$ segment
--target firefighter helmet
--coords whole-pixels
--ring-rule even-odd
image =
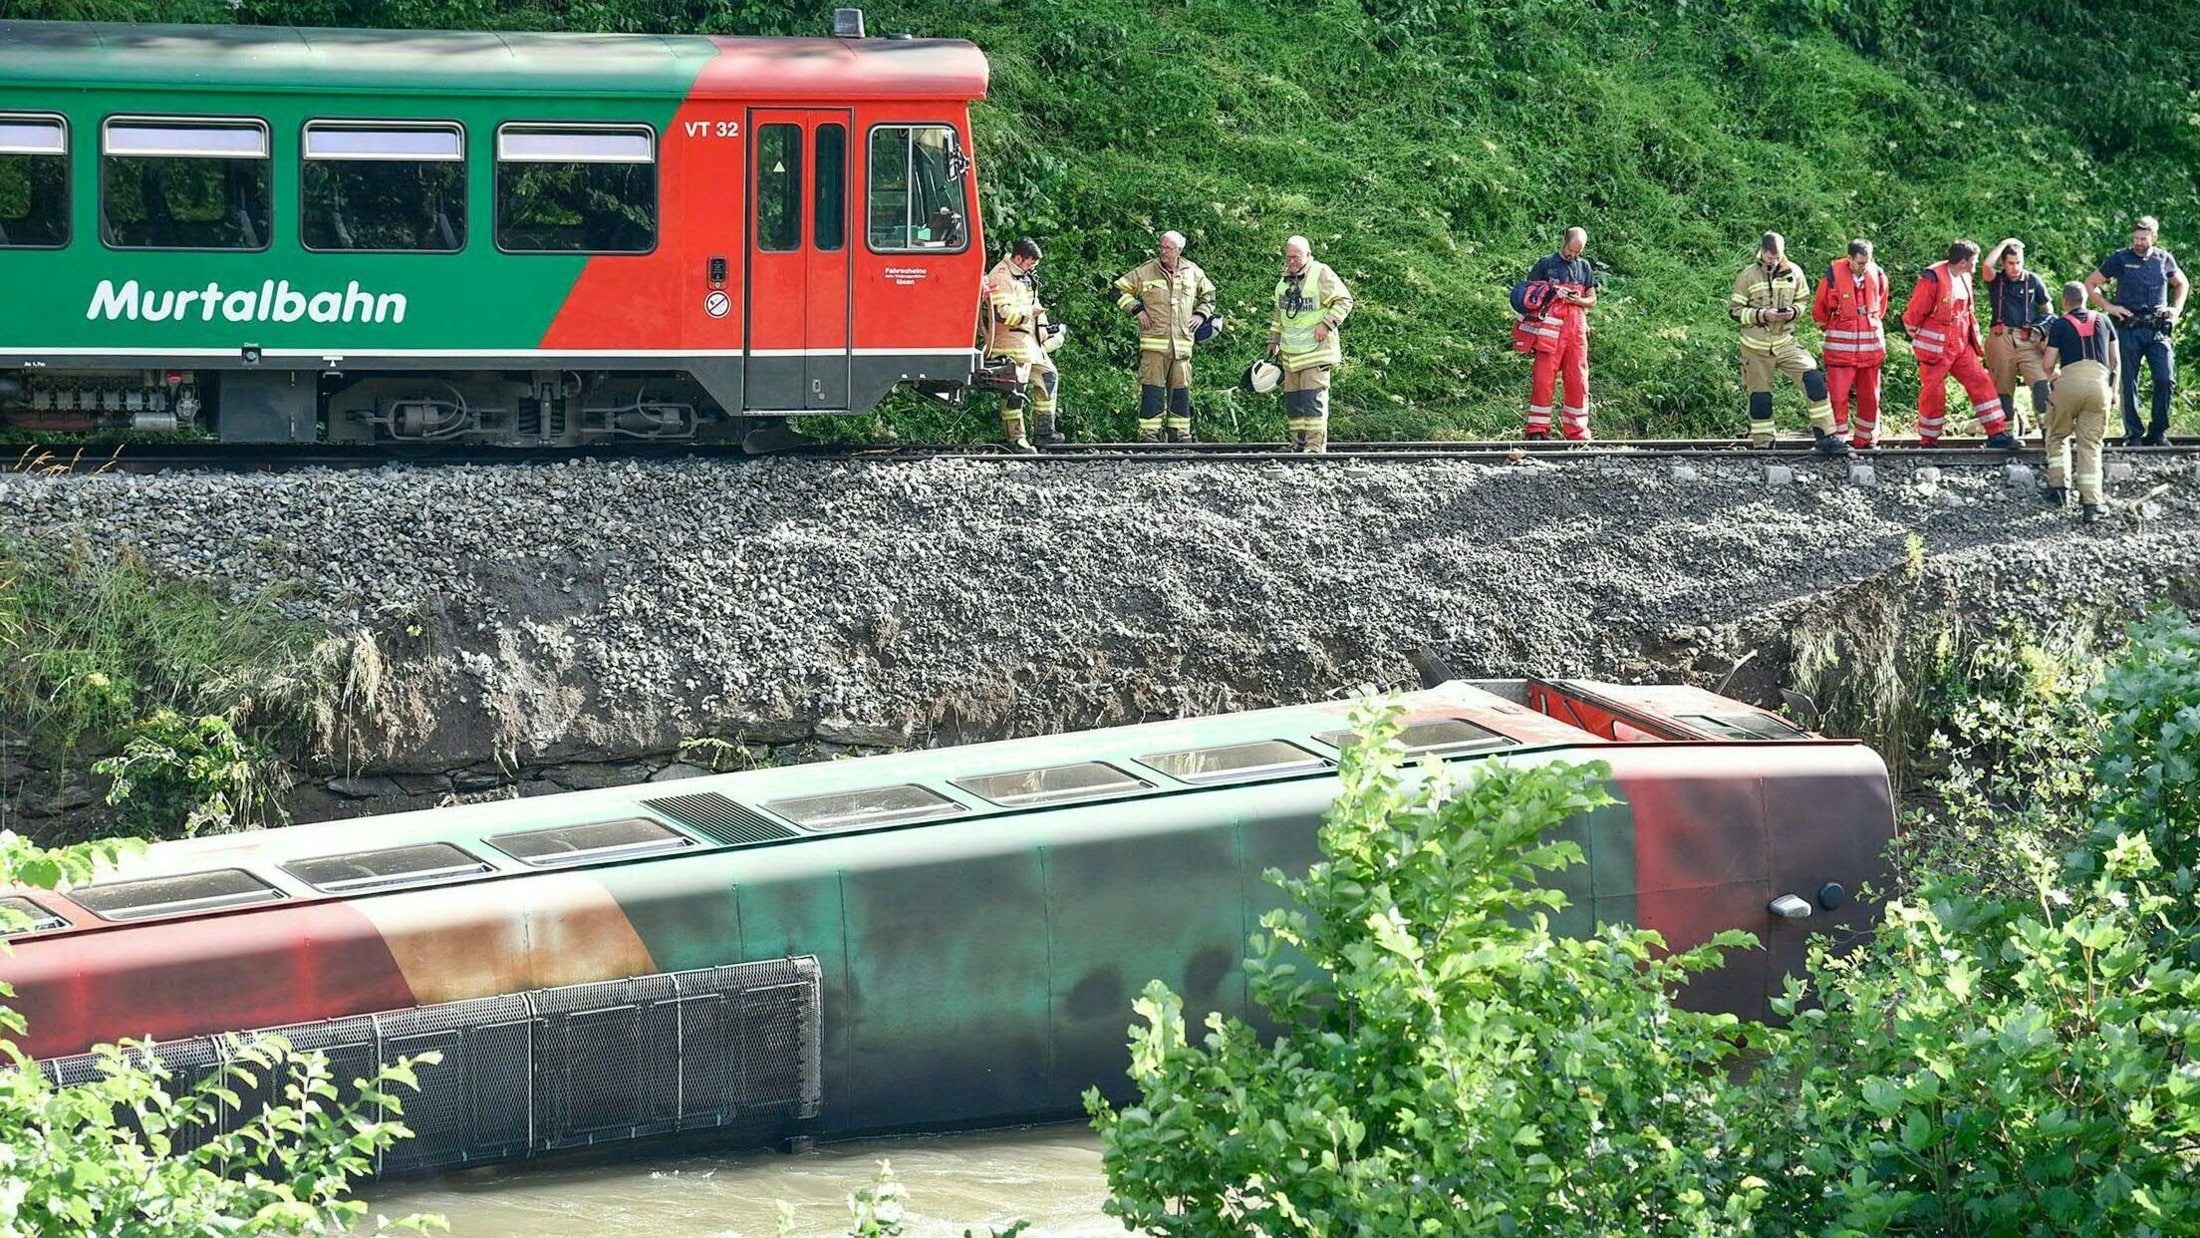
[[[1281,385],[1284,375],[1283,369],[1272,360],[1264,358],[1254,362],[1243,374],[1239,381],[1240,388],[1248,393],[1263,394],[1273,392]]]
[[[1509,298],[1515,313],[1525,316],[1542,314],[1550,304],[1555,292],[1554,284],[1546,280],[1523,281],[1514,284]]]
[[[1195,344],[1203,344],[1212,339],[1221,329],[1222,321],[1218,314],[1201,317],[1194,331],[1193,338]]]

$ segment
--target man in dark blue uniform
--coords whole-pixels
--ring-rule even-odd
[[[2156,244],[2158,224],[2152,216],[2141,216],[2134,225],[2130,246],[2111,255],[2085,281],[2088,293],[2118,323],[2125,446],[2167,446],[2171,401],[2175,386],[2174,330],[2191,288],[2172,253]],[[2142,431],[2137,405],[2138,368],[2143,361],[2149,368],[2152,382],[2151,418]],[[2103,297],[2099,289],[2110,280],[2116,284],[2113,302]]]

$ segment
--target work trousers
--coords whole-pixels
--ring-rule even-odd
[[[2127,441],[2135,443],[2144,436],[2166,436],[2169,427],[2170,410],[2176,379],[2174,346],[2170,334],[2143,328],[2121,328],[2118,338],[2120,357],[2123,424]],[[2148,365],[2152,382],[2150,419],[2142,430],[2138,409],[2138,372],[2141,361]]]
[[[1779,339],[1769,350],[1755,347],[1745,340],[1741,347],[1741,379],[1748,396],[1749,433],[1752,443],[1761,447],[1771,444],[1776,435],[1772,389],[1775,376],[1785,374],[1796,379],[1803,388],[1807,402],[1809,423],[1816,432],[1832,434],[1835,421],[1825,379],[1815,358],[1790,336]]]
[[[1152,438],[1166,426],[1173,436],[1188,437],[1191,430],[1191,409],[1189,391],[1192,374],[1189,355],[1175,356],[1160,350],[1141,351],[1138,375],[1141,399],[1137,430],[1142,438]]]
[[[1033,414],[1044,423],[1051,423],[1055,413],[1059,380],[1059,374],[1050,356],[1033,341],[1018,338],[1007,346],[993,350],[992,357],[1005,357],[1015,362],[1014,386],[1003,393],[1001,415],[1004,439],[1012,443],[1025,439],[1024,411],[1028,403]]]
[[[2102,501],[2103,449],[2110,392],[2108,369],[2098,361],[2082,360],[2064,366],[2053,386],[2053,396],[2046,420],[2047,485],[2059,488],[2074,484],[2081,504],[2098,504]],[[2075,441],[2074,478],[2065,459]]]
[[[1982,431],[1988,435],[2002,433],[2007,427],[2007,417],[1990,375],[1981,362],[1979,354],[1962,341],[1955,341],[1941,358],[1929,359],[1925,354],[1919,354],[1920,380],[1918,433],[1921,444],[1935,444],[1943,433],[1947,397],[1946,380],[1952,376],[1959,382],[1973,406],[1973,413]]]
[[[1586,331],[1558,322],[1556,334],[1536,333],[1530,397],[1525,423],[1527,433],[1548,435],[1551,427],[1553,401],[1562,378],[1566,392],[1562,415],[1562,433],[1565,440],[1590,441],[1588,402],[1589,386]],[[1555,320],[1545,319],[1546,326]]]
[[[1326,364],[1286,370],[1281,389],[1283,406],[1291,445],[1300,450],[1321,451],[1326,450],[1326,429],[1331,381],[1331,367]]]
[[[1876,444],[1880,406],[1883,362],[1876,361],[1866,365],[1829,364],[1826,369],[1829,400],[1837,432],[1843,422],[1847,421],[1853,447],[1867,448]]]

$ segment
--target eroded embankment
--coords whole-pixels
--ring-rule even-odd
[[[619,462],[336,473],[0,478],[0,510],[17,540],[142,557],[152,573],[203,580],[238,598],[261,596],[347,641],[325,689],[337,707],[277,738],[299,776],[287,802],[301,820],[435,803],[444,796],[541,792],[681,773],[686,740],[732,740],[769,759],[803,759],[853,746],[934,744],[1287,703],[1408,677],[1405,651],[1429,644],[1464,674],[1720,680],[1749,654],[1733,690],[1775,704],[1800,633],[1829,632],[1866,653],[1873,632],[1934,616],[1987,628],[2006,615],[2040,626],[2123,620],[2200,582],[2200,479],[2186,463],[2145,463],[2118,481],[2115,519],[2085,527],[1995,470],[1881,464],[1874,487],[1849,485],[1842,467],[1803,465],[1794,484],[1768,486],[1761,463],[1734,458],[1677,470],[1661,463],[1091,465]],[[42,833],[96,809],[97,780],[27,759],[18,747],[4,776],[12,824]]]

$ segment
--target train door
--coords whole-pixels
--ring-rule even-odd
[[[751,109],[747,264],[746,403],[751,410],[832,412],[848,409],[851,343],[848,190],[850,183],[850,112],[842,109]]]

